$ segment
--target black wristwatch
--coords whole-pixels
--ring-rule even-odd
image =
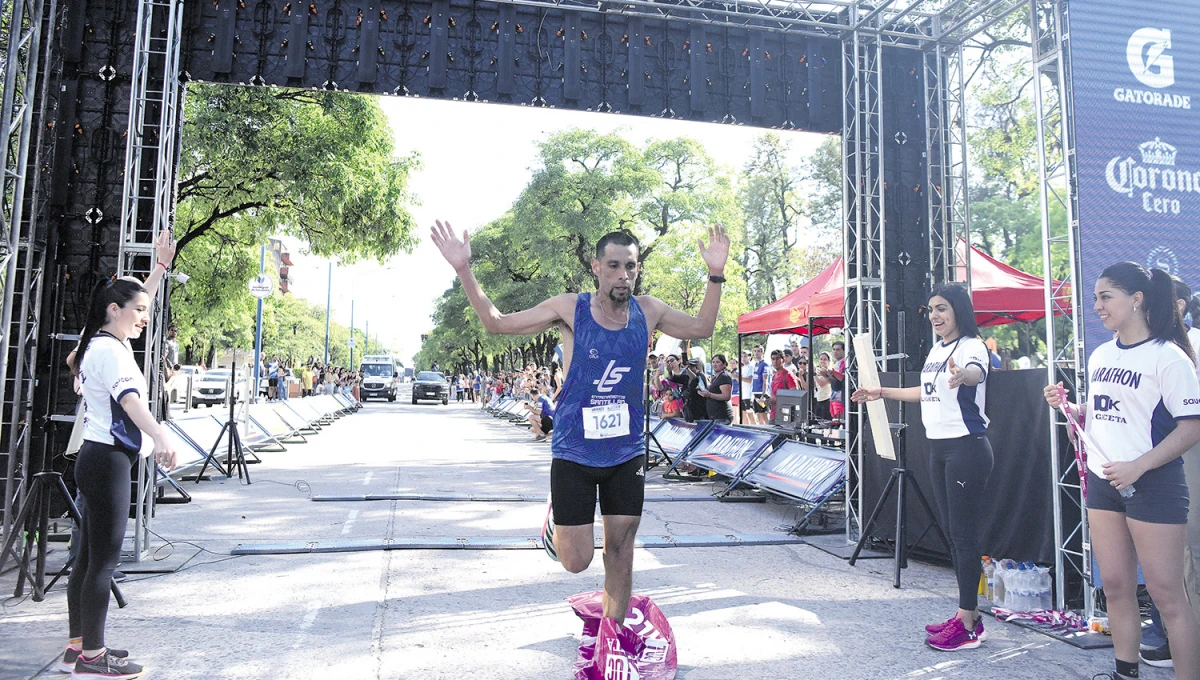
[[[726,282],[725,277],[716,275],[709,275],[708,280],[712,283],[718,284],[722,284]]]

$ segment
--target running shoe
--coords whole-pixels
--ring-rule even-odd
[[[1151,666],[1163,668],[1173,668],[1173,663],[1169,643],[1165,643],[1157,648],[1149,650],[1141,650],[1139,654],[1141,661]]]
[[[554,528],[553,513],[551,495],[548,495],[547,504],[547,513],[543,525],[541,535],[544,549],[551,559],[559,562],[554,543]]]
[[[941,651],[956,651],[980,647],[980,640],[974,631],[967,631],[961,621],[956,618],[938,633],[929,637],[925,642],[929,647]]]
[[[62,673],[69,674],[73,672],[76,661],[81,654],[81,650],[70,648],[68,647],[65,651],[63,656],[57,665],[57,670]],[[106,651],[113,656],[120,658],[128,658],[128,651],[109,648]]]
[[[141,676],[143,672],[143,667],[125,658],[118,657],[107,651],[94,659],[86,659],[81,654],[78,658],[71,675],[72,679],[132,680]]]
[[[935,624],[929,624],[924,627],[929,635],[935,635],[940,632],[953,621],[958,620],[957,615],[944,622]],[[987,634],[983,626],[982,617],[978,617],[976,622],[975,629],[975,633],[981,642],[987,640]]]
[[[1161,627],[1153,619],[1151,623],[1142,627],[1140,649],[1145,650],[1157,649],[1167,642],[1166,635]]]

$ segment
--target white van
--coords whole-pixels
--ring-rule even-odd
[[[360,368],[362,375],[359,396],[364,402],[371,398],[386,398],[390,402],[395,402],[399,388],[401,367],[394,358],[386,356],[373,356],[369,355],[363,358]]]

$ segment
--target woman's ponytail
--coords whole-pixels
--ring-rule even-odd
[[[1170,274],[1160,269],[1154,268],[1149,271],[1149,284],[1144,292],[1144,301],[1147,321],[1151,336],[1157,340],[1173,342],[1182,349],[1195,365],[1196,359],[1176,302],[1175,285]]]

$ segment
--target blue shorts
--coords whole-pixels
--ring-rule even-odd
[[[1130,519],[1154,524],[1187,524],[1189,511],[1189,493],[1182,458],[1177,458],[1171,462],[1143,474],[1134,484],[1135,493],[1129,498],[1122,497],[1109,481],[1088,470],[1087,508],[1123,513]]]

